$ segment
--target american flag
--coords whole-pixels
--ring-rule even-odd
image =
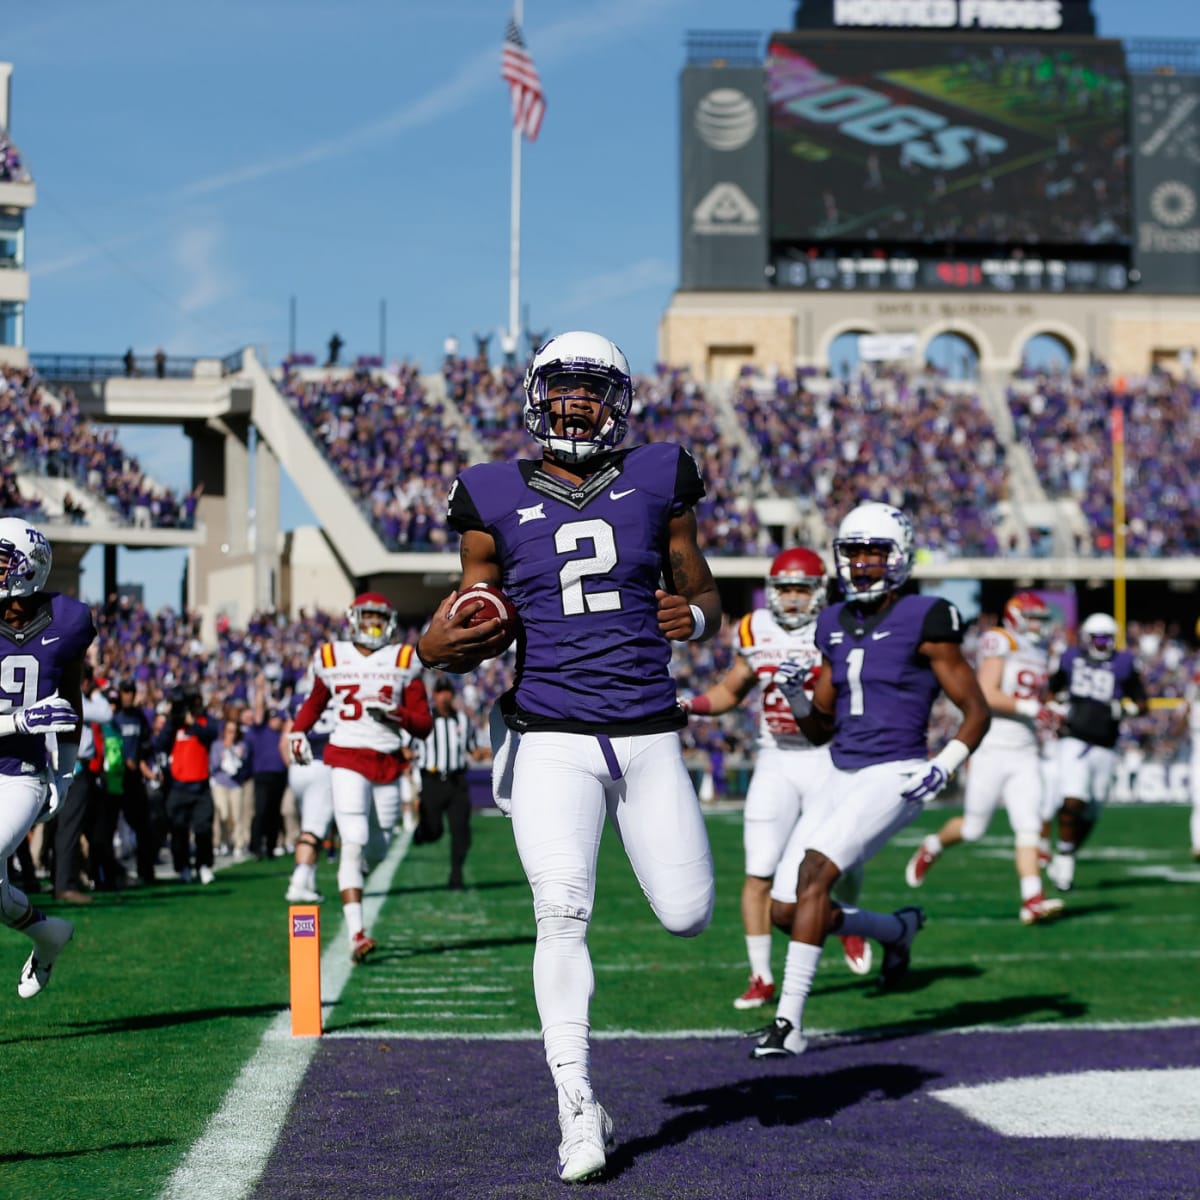
[[[506,29],[502,60],[502,78],[509,84],[512,103],[513,124],[531,143],[537,140],[545,110],[545,100],[537,70],[525,46],[521,32],[515,21],[510,18]]]

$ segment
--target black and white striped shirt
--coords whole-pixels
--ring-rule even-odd
[[[426,739],[418,742],[418,760],[422,769],[442,774],[447,774],[464,770],[467,766],[470,752],[476,748],[475,730],[464,712],[457,711],[448,716],[442,716],[435,711],[432,730]]]

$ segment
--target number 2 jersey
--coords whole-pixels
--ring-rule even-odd
[[[830,746],[833,763],[840,769],[852,770],[876,764],[928,757],[927,732],[931,708],[941,688],[928,659],[917,650],[925,642],[963,642],[963,623],[957,608],[942,597],[906,594],[881,611],[872,611],[847,600],[824,609],[817,618],[816,645],[829,661],[836,693],[835,728]]]
[[[810,696],[821,667],[821,654],[815,643],[815,621],[791,631],[779,624],[768,609],[757,609],[742,618],[734,632],[734,647],[756,674],[761,688],[758,746],[763,749],[778,748],[788,750],[815,748],[800,730],[786,698],[772,683],[773,674],[784,661],[792,661],[808,668],[805,687]]]
[[[412,645],[390,644],[365,655],[352,641],[338,641],[323,643],[313,654],[310,670],[313,677],[312,690],[297,714],[292,729],[306,733],[315,727],[328,706],[333,716],[322,760],[329,766],[355,770],[377,784],[395,781],[407,764],[398,756],[404,742],[402,729],[421,739],[432,729],[432,716],[421,674],[422,666]],[[401,720],[377,720],[368,709],[395,711]]]
[[[502,586],[521,616],[514,687],[501,702],[506,724],[521,733],[533,729],[618,735],[676,730],[686,723],[669,669],[671,646],[658,627],[656,592],[661,582],[670,521],[693,506],[705,493],[695,462],[685,450],[671,443],[656,443],[614,452],[578,485],[550,474],[535,460],[484,463],[467,468],[451,485],[448,522],[457,532],[482,531],[493,537],[502,571]]]
[[[30,620],[19,630],[0,620],[0,712],[27,707],[58,692],[64,671],[81,661],[97,633],[88,606],[73,598],[57,593],[45,593]],[[44,770],[48,762],[46,734],[16,734],[0,740],[0,775],[35,775]]]
[[[1113,702],[1126,698],[1139,702],[1146,698],[1145,688],[1130,651],[1119,651],[1107,660],[1091,659],[1077,647],[1071,646],[1064,652],[1058,669],[1049,684],[1052,692],[1068,691],[1068,712],[1060,736],[1069,736],[1090,744],[1110,748],[1115,747],[1119,733],[1119,719],[1113,716]]]

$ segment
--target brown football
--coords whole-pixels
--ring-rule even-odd
[[[481,601],[483,606],[469,618],[468,627],[475,626],[496,618],[503,622],[502,630],[506,637],[506,649],[516,637],[520,623],[520,618],[514,605],[500,589],[491,584],[479,583],[463,590],[452,604],[448,616],[453,619],[463,608]]]

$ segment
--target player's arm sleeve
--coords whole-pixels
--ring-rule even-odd
[[[1144,682],[1139,672],[1135,669],[1131,671],[1125,682],[1123,690],[1126,696],[1137,703],[1145,702],[1148,698]]]
[[[428,696],[423,682],[419,677],[409,682],[404,691],[401,703],[394,711],[400,725],[415,738],[423,739],[432,731],[433,717],[429,707]]]
[[[323,679],[318,674],[314,679],[313,687],[293,721],[291,731],[297,733],[307,733],[315,724],[326,707],[332,694]]]
[[[926,614],[922,627],[919,643],[934,642],[962,644],[964,635],[964,623],[958,609],[951,602],[939,597]]]
[[[698,467],[691,453],[683,447],[675,447],[678,451],[674,489],[671,511],[672,515],[676,515],[694,507],[705,494],[706,489]]]
[[[452,483],[447,500],[447,521],[451,528],[460,533],[472,530],[487,532],[487,528],[461,475]]]

